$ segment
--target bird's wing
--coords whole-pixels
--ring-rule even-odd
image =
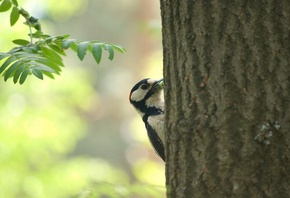
[[[149,139],[151,143],[154,148],[156,153],[164,160],[162,161],[165,161],[165,157],[164,146],[161,140],[154,129],[148,124],[146,124],[146,127]]]

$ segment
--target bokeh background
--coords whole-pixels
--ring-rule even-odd
[[[164,164],[154,152],[147,138],[145,128],[141,120],[129,103],[128,98],[129,92],[134,84],[145,77],[162,78],[162,60],[161,27],[159,1],[151,0],[18,0],[19,4],[34,16],[40,18],[44,32],[54,35],[70,34],[74,38],[81,40],[96,40],[121,45],[128,51],[124,54],[116,53],[113,61],[107,60],[107,54],[103,53],[103,57],[100,65],[96,64],[92,56],[88,53],[84,61],[80,61],[74,52],[67,51],[68,56],[64,58],[65,66],[60,76],[56,76],[55,80],[47,78],[40,80],[30,75],[23,85],[14,84],[10,78],[6,83],[1,77],[0,85],[0,198],[30,198],[39,197],[43,198],[76,197],[165,197],[165,187]],[[19,38],[25,38],[29,32],[28,28],[22,24],[22,17],[13,28],[9,24],[9,13],[0,13],[1,26],[0,31],[0,51],[5,52],[14,46],[11,40]]]

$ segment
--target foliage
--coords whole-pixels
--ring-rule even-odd
[[[10,84],[0,84],[1,93],[0,98],[0,111],[5,114],[0,123],[0,197],[10,198],[15,197],[31,198],[32,197],[52,197],[56,198],[61,197],[115,197],[161,197],[164,193],[165,188],[149,184],[130,184],[129,179],[124,170],[110,164],[102,159],[79,155],[74,157],[71,154],[79,138],[84,137],[87,126],[80,114],[90,108],[90,104],[98,97],[89,81],[86,73],[79,68],[75,71],[68,70],[59,81],[37,83],[37,79],[32,79],[24,86],[17,86]],[[144,182],[149,183],[143,180],[139,180]]]
[[[25,18],[24,24],[28,26],[30,31],[28,35],[31,40],[20,39],[16,39],[12,41],[14,44],[19,45],[7,52],[0,53],[0,61],[4,60],[0,68],[0,74],[3,74],[5,82],[8,79],[13,77],[13,82],[23,84],[28,76],[28,75],[32,74],[39,79],[43,79],[43,74],[54,79],[54,74],[60,74],[61,69],[64,65],[61,56],[66,56],[65,50],[70,48],[76,52],[80,60],[83,60],[88,50],[92,54],[96,62],[99,64],[101,60],[103,50],[108,51],[110,60],[113,60],[115,50],[122,53],[126,52],[124,48],[120,46],[108,43],[105,43],[97,41],[81,41],[74,39],[70,39],[69,35],[53,36],[43,33],[40,22],[37,18],[32,16],[25,10],[19,7],[17,0],[0,0],[0,12],[5,12],[11,10],[10,17],[10,25],[13,26],[18,20],[20,16]],[[35,29],[35,33],[31,31]]]
[[[135,130],[126,131],[126,136],[135,139],[124,144],[123,139],[119,137],[119,133],[113,129],[103,128],[107,136],[102,136],[102,130],[100,126],[107,125],[114,126],[119,129],[119,119],[126,119],[126,124],[128,118],[123,116],[128,110],[120,107],[127,106],[121,104],[122,100],[118,100],[113,116],[109,111],[103,109],[109,103],[112,107],[113,101],[103,103],[111,96],[101,97],[105,91],[113,86],[115,92],[116,85],[129,84],[123,80],[129,74],[135,76],[140,69],[132,73],[131,67],[118,67],[104,75],[98,75],[109,68],[99,67],[97,79],[93,67],[73,67],[82,63],[76,63],[69,58],[64,59],[72,66],[68,68],[57,81],[43,81],[38,84],[38,78],[33,77],[25,81],[25,85],[0,82],[0,110],[4,116],[0,123],[0,197],[10,198],[19,197],[27,198],[38,197],[52,197],[56,198],[63,197],[147,197],[164,197],[164,181],[158,183],[159,179],[164,179],[164,164],[156,163],[148,166],[150,157],[156,154],[149,154],[152,150],[146,135],[137,138],[136,135],[144,131],[142,120]],[[51,25],[49,31],[54,31],[55,25],[50,23],[52,18],[51,13],[56,8],[67,16],[68,7],[59,5],[64,2],[68,5],[84,6],[84,0],[68,0],[56,1],[46,0],[41,2],[42,8],[34,8],[45,12],[48,17],[48,21],[42,20],[42,28],[45,29],[46,25]],[[18,20],[12,31],[8,26],[1,29],[1,47],[2,51],[10,51],[12,42],[2,42],[15,39],[15,43],[21,43],[17,47],[27,46],[21,44],[22,40],[17,38],[25,38],[23,34],[25,26]],[[100,20],[104,20],[104,25],[109,24],[115,28],[114,30],[107,30],[101,27],[103,33],[109,37],[117,32],[119,20],[113,21],[110,17],[102,16]],[[142,64],[146,65],[160,72],[162,64],[144,64],[148,57],[136,50],[135,52]],[[98,154],[94,154],[97,149],[106,154],[115,149],[121,150],[113,157],[104,157]],[[114,134],[115,143],[108,141],[111,147],[103,147],[97,143],[104,140]],[[95,10],[95,6],[89,6],[94,8],[93,13],[85,8],[75,8],[78,12],[82,9],[87,11],[81,17],[94,14],[100,17],[100,12]],[[123,164],[118,160],[123,159],[130,149],[131,161]],[[75,38],[80,38],[84,31],[77,27],[74,31]],[[100,43],[103,56],[109,54],[105,43]],[[132,155],[137,152],[135,143],[143,154],[132,160]],[[26,3],[33,8],[36,1],[32,0],[24,0],[20,3]],[[109,79],[114,77],[114,83],[98,83],[103,79]],[[94,39],[93,26],[89,26],[86,31]],[[88,44],[87,53],[91,53],[90,45],[99,44],[93,41]],[[131,32],[132,28],[126,28],[127,37],[132,38]],[[102,84],[102,89],[96,89],[94,82],[97,80],[98,85]],[[33,37],[33,43],[46,39]],[[87,147],[89,141],[84,141],[88,136],[93,144]],[[107,11],[113,9],[104,9],[103,4],[101,9],[106,10],[106,16],[112,15]],[[84,20],[69,19],[76,24]],[[74,52],[70,46],[68,50],[62,50],[66,53]],[[139,46],[131,39],[125,42],[135,43],[135,47]],[[5,21],[9,22],[8,15],[5,15]],[[90,134],[97,134],[95,138],[91,138]],[[54,4],[49,10],[47,4]],[[122,36],[117,38],[118,40],[127,38]],[[123,97],[122,89],[118,89],[122,94],[118,97]],[[88,150],[80,152],[85,146]],[[9,56],[2,59],[2,64]],[[27,76],[34,76],[31,71]],[[48,45],[44,45],[45,48],[51,49]],[[130,11],[122,11],[124,15]],[[56,52],[62,59],[64,56]],[[94,60],[90,58],[90,66]],[[127,61],[131,65],[135,61]],[[68,36],[64,41],[71,40]],[[102,117],[110,118],[104,121]],[[74,45],[78,45],[83,41],[80,41]],[[116,3],[111,3],[114,8]],[[9,10],[13,9],[13,3]],[[141,143],[145,141],[148,145]],[[119,153],[125,156],[116,155]],[[126,10],[131,6],[126,6]],[[134,23],[129,23],[134,27]],[[131,150],[136,150],[133,154]]]

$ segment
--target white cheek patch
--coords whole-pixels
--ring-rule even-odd
[[[136,102],[140,101],[144,98],[145,98],[147,91],[148,90],[144,90],[138,89],[132,93],[131,98],[132,101],[136,101]]]

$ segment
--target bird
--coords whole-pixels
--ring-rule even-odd
[[[141,117],[145,125],[145,126],[149,140],[155,151],[162,159],[165,162],[165,153],[164,146],[165,142],[164,125],[164,101],[162,93],[164,85],[163,79],[157,80],[149,78],[145,78],[134,85],[130,92],[129,96],[129,100],[137,112]]]

